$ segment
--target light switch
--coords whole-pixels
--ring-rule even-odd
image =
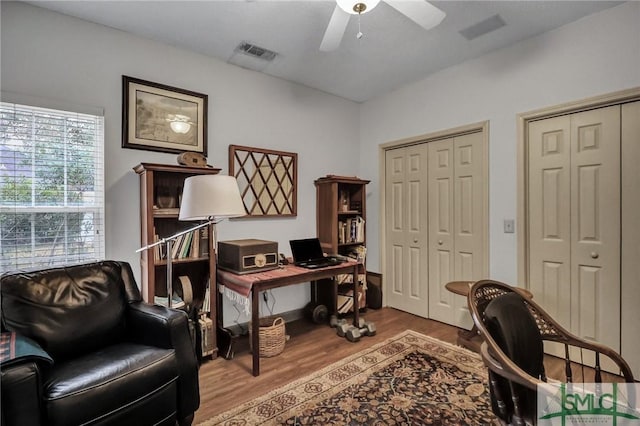
[[[515,232],[514,227],[515,229],[515,224],[513,219],[505,219],[504,222],[504,233],[513,233]]]

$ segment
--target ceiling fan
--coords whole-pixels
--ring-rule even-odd
[[[351,15],[361,15],[373,9],[381,0],[336,0],[337,5],[334,10],[326,30],[319,49],[326,52],[334,50],[339,47]],[[424,0],[383,0],[392,7],[422,27],[426,30],[433,28],[442,22],[446,13]],[[362,37],[360,30],[357,35],[358,39]]]

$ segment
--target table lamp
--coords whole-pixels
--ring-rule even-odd
[[[222,175],[199,175],[185,178],[179,215],[179,221],[204,221],[189,229],[180,232],[137,250],[139,252],[162,244],[166,244],[167,262],[167,306],[171,308],[173,295],[172,286],[172,260],[171,255],[173,242],[180,236],[201,228],[212,225],[212,240],[214,252],[209,255],[213,255],[217,251],[216,236],[216,224],[225,219],[242,216],[246,214],[244,206],[235,177]]]

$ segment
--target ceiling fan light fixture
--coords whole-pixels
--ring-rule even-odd
[[[350,14],[363,14],[375,8],[381,0],[336,0],[339,7],[346,12]]]

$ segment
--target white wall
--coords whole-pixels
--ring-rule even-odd
[[[352,160],[357,153],[358,129],[358,104],[328,94],[240,68],[197,54],[130,35],[123,32],[21,3],[1,2],[1,91],[78,104],[105,108],[106,201],[106,258],[130,261],[139,280],[139,256],[135,253],[140,241],[139,198],[139,180],[132,168],[140,162],[176,164],[176,155],[121,148],[121,76],[125,75],[209,94],[208,137],[208,163],[227,173],[227,145],[234,144],[261,147],[298,153],[298,218],[231,221],[218,225],[219,239],[257,238],[278,241],[280,251],[290,253],[288,239],[315,235],[315,179],[326,174],[353,175],[355,167]],[[276,313],[301,308],[309,299],[308,284],[275,291]],[[225,323],[229,324],[237,316],[228,302],[225,306]]]
[[[298,218],[227,222],[219,225],[220,239],[261,238],[279,241],[281,251],[289,252],[288,239],[315,233],[315,178],[330,173],[356,175],[369,180],[367,231],[369,269],[379,271],[379,209],[378,144],[484,120],[490,121],[490,273],[493,278],[509,282],[516,282],[516,234],[502,234],[502,219],[516,217],[516,114],[531,110],[640,85],[640,2],[630,2],[585,18],[554,31],[448,69],[360,106],[330,95],[239,68],[199,55],[20,3],[1,2],[1,90],[104,108],[106,125],[107,257],[129,261],[138,273],[139,215],[138,176],[130,169],[140,162],[174,163],[175,155],[121,149],[121,78],[122,74],[209,94],[209,163],[226,171],[228,144],[239,144],[299,152]],[[308,298],[306,287],[296,286],[277,293],[276,312],[301,308]],[[357,171],[349,160],[358,152],[357,139],[361,161]],[[235,311],[226,306],[225,323],[235,318]],[[360,128],[354,125],[360,113]]]
[[[516,114],[624,89],[640,86],[640,2],[629,2],[582,19],[553,31],[442,71],[423,80],[366,103],[361,107],[361,159],[359,176],[372,180],[368,187],[367,210],[368,268],[380,271],[378,145],[397,140],[485,120],[489,120],[490,180],[489,236],[490,240],[490,278],[512,283],[517,283],[517,234],[503,234],[502,220],[516,217],[516,163],[517,147]]]

